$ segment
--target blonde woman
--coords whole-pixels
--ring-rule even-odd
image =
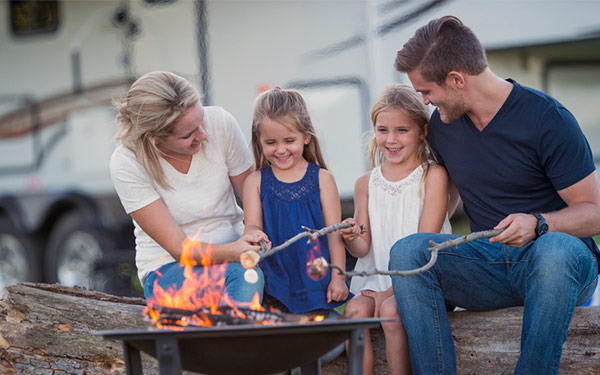
[[[117,104],[119,132],[117,139],[120,143],[110,159],[110,170],[115,188],[126,211],[133,218],[136,241],[136,263],[139,278],[143,285],[145,298],[152,298],[158,286],[164,289],[181,286],[185,278],[181,262],[183,243],[193,250],[192,259],[196,264],[194,272],[208,272],[219,264],[226,263],[224,293],[236,302],[249,302],[257,292],[262,299],[263,277],[258,267],[259,281],[253,284],[246,283],[243,277],[244,269],[237,262],[242,252],[259,250],[258,241],[267,237],[258,231],[243,236],[243,212],[236,202],[235,194],[241,197],[244,180],[253,171],[252,158],[237,122],[230,114],[220,107],[202,107],[198,91],[184,78],[170,72],[151,72],[140,77],[130,88],[124,101]],[[202,261],[210,258],[210,265],[203,266]]]

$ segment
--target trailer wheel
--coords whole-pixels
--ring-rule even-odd
[[[114,249],[114,244],[109,235],[95,227],[92,220],[84,214],[79,212],[72,212],[61,218],[54,228],[49,239],[46,251],[45,271],[47,281],[67,286],[79,286],[94,290],[104,291],[108,278],[105,273],[97,272],[99,262],[101,261],[105,252]]]
[[[9,220],[0,220],[0,295],[2,295],[6,286],[26,281],[35,282],[40,281],[40,257],[33,241],[24,233],[15,227]]]

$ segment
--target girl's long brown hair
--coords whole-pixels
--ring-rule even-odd
[[[263,120],[267,118],[281,123],[287,126],[291,126],[304,135],[310,136],[310,143],[304,146],[303,155],[304,159],[310,162],[321,166],[322,168],[327,169],[311,119],[309,115],[306,103],[300,93],[295,90],[285,90],[278,88],[262,92],[255,101],[254,106],[254,111],[252,123],[252,148],[255,160],[255,165],[257,170],[266,166],[269,164],[265,156],[260,143],[260,125]]]

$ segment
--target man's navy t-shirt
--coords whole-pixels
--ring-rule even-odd
[[[466,114],[449,124],[443,123],[436,109],[432,115],[427,139],[440,163],[446,167],[452,180],[458,188],[466,215],[470,222],[472,231],[479,231],[493,228],[510,213],[552,212],[567,207],[557,192],[578,182],[595,170],[593,156],[588,143],[573,115],[551,96],[509,80],[514,86],[508,98],[495,116],[482,131],[478,130]],[[597,250],[589,238],[586,243]]]

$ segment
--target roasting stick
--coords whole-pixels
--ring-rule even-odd
[[[409,276],[421,273],[431,268],[436,263],[439,250],[445,249],[451,247],[455,247],[460,244],[472,241],[478,239],[492,237],[502,233],[504,229],[498,230],[488,230],[476,232],[453,239],[447,240],[439,244],[432,241],[429,242],[432,246],[427,249],[432,253],[429,262],[423,266],[415,269],[403,271],[397,270],[393,270],[353,271],[348,272],[335,265],[329,264],[322,256],[312,261],[309,267],[311,276],[318,279],[323,277],[326,273],[328,268],[334,268],[341,274],[348,278],[356,276],[384,275],[395,276]]]
[[[403,271],[399,270],[347,271],[346,271],[335,265],[328,263],[324,257],[319,257],[310,262],[309,267],[309,272],[312,277],[318,279],[323,278],[329,268],[335,269],[341,274],[348,278],[356,276],[384,275],[395,276],[409,276],[421,273],[431,268],[437,262],[438,251],[444,249],[482,238],[487,238],[495,236],[503,232],[504,228],[499,230],[487,230],[476,232],[453,239],[447,240],[441,243],[429,242],[432,246],[427,249],[431,252],[431,257],[428,263],[421,267],[415,269]],[[275,253],[284,249],[301,238],[308,237],[310,242],[321,236],[339,229],[347,228],[352,225],[343,222],[316,230],[304,227],[307,231],[299,233],[282,244],[267,251],[263,240],[261,243],[261,249],[258,253],[253,251],[244,252],[240,257],[240,262],[246,270],[245,277],[246,281],[254,283],[258,280],[258,275],[254,269],[255,265],[265,258]]]
[[[295,242],[305,237],[309,237],[307,242],[311,242],[319,237],[337,230],[350,227],[351,224],[342,222],[316,230],[302,226],[306,231],[297,234],[280,245],[269,250],[266,250],[266,243],[262,240],[260,241],[261,249],[259,252],[247,251],[241,254],[240,259],[240,263],[246,270],[244,276],[245,280],[250,283],[256,283],[258,280],[258,275],[254,268],[260,261],[288,247]]]
[[[247,269],[252,269],[261,261],[265,258],[274,254],[288,247],[295,242],[305,237],[309,237],[307,242],[311,242],[319,237],[331,232],[341,229],[350,227],[351,224],[342,222],[317,230],[311,229],[303,226],[302,228],[306,230],[305,232],[300,232],[280,245],[269,250],[266,250],[264,241],[261,241],[261,249],[259,252],[249,251],[244,252],[240,257],[240,263]]]

